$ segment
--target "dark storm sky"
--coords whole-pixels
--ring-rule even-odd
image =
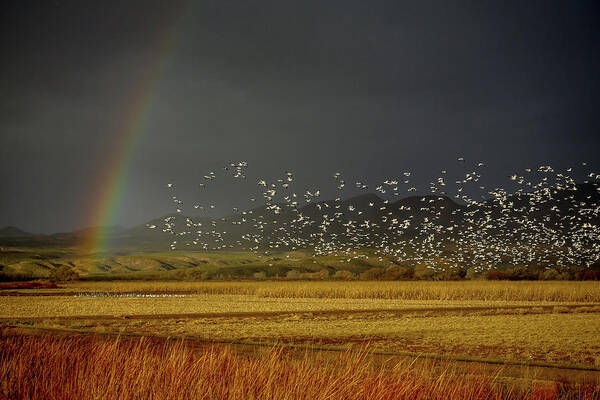
[[[598,133],[600,24],[598,2],[558,1],[387,2],[369,1],[176,2],[145,0],[86,2],[78,1],[18,2],[2,8],[0,26],[0,225],[15,225],[33,232],[55,232],[85,227],[100,177],[107,167],[123,105],[137,78],[150,68],[157,43],[172,31],[175,40],[156,88],[143,138],[135,145],[118,223],[128,226],[172,211],[165,182],[176,182],[181,197],[194,199],[201,176],[231,161],[248,161],[248,181],[280,174],[287,169],[297,172],[298,188],[331,186],[331,174],[341,170],[349,183],[358,180],[372,183],[413,170],[424,187],[440,169],[452,169],[459,155],[471,162],[485,161],[492,181],[525,167],[549,164],[563,168],[584,160],[598,170],[600,137]],[[250,194],[247,188],[225,185],[210,198],[225,211]]]

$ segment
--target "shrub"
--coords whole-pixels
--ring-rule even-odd
[[[539,277],[543,280],[558,280],[562,279],[562,276],[557,270],[553,269],[549,269],[541,273],[541,277]]]
[[[351,280],[356,279],[356,274],[350,271],[344,270],[337,270],[333,276],[333,279],[346,280]]]
[[[188,279],[197,280],[203,280],[205,272],[202,271],[198,269],[192,269],[187,272],[188,278]]]
[[[388,280],[392,280],[405,279],[410,277],[411,275],[411,270],[408,268],[402,267],[395,265],[393,265],[385,269],[385,273],[384,274],[383,279]]]
[[[495,270],[490,270],[488,271],[486,276],[487,280],[507,280],[509,279],[509,275],[504,271],[497,270],[493,269]]]
[[[320,271],[309,273],[304,273],[302,277],[306,279],[315,280],[325,280],[329,278],[329,270],[327,269],[321,269]]]
[[[260,272],[255,272],[253,275],[254,279],[261,280],[265,280],[267,277],[266,273],[263,271],[258,271]]]
[[[212,271],[206,271],[201,274],[200,279],[203,280],[217,279],[216,272]]]
[[[302,274],[299,271],[295,270],[289,270],[286,274],[286,279],[295,280],[301,279],[302,278]]]
[[[16,273],[10,273],[0,272],[0,282],[10,282],[25,281],[29,281],[33,280],[37,278],[30,274]]]
[[[33,289],[44,288],[42,289],[51,288],[57,288],[57,285],[54,283],[49,283],[37,281],[30,281],[28,282],[4,282],[0,283],[0,289]]]
[[[435,271],[427,266],[421,264],[416,266],[414,272],[414,276],[416,279],[425,280],[431,280],[433,279],[435,275]]]
[[[578,277],[581,280],[600,280],[600,269],[591,268],[587,268],[579,272]]]
[[[66,265],[61,265],[52,271],[50,275],[50,280],[53,282],[63,282],[70,281],[79,280],[80,278],[79,274],[70,266]]]
[[[365,271],[360,274],[360,279],[363,280],[376,280],[380,279],[384,276],[385,270],[382,268],[377,267],[375,268],[371,268]]]
[[[526,267],[522,265],[518,265],[506,271],[510,280],[528,280],[537,279],[537,276],[531,277],[529,272]]]
[[[584,269],[577,272],[577,278],[581,280],[600,280],[600,260],[598,260],[587,268]]]
[[[461,280],[465,277],[466,273],[466,271],[462,269],[458,268],[448,268],[448,269],[441,271],[438,272],[434,274],[434,280],[441,280],[452,281]]]
[[[468,268],[465,275],[465,279],[472,280],[477,279],[481,274],[477,271],[475,267],[470,267],[472,268]]]

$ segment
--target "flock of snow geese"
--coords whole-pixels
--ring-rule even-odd
[[[236,206],[225,217],[217,218],[183,216],[184,203],[176,194],[176,184],[167,183],[176,212],[163,219],[163,227],[148,225],[150,229],[159,229],[173,236],[171,249],[186,248],[205,251],[236,249],[264,254],[305,249],[312,251],[314,256],[335,255],[348,262],[361,258],[373,257],[407,263],[423,264],[433,269],[443,269],[467,265],[479,271],[503,265],[536,265],[562,267],[589,265],[600,259],[600,175],[590,171],[586,163],[577,166],[578,175],[585,178],[580,182],[575,182],[573,167],[559,171],[545,164],[506,176],[509,189],[484,187],[482,177],[486,164],[480,162],[458,179],[448,179],[449,174],[443,169],[424,191],[413,184],[411,172],[405,172],[372,186],[362,181],[346,182],[341,172],[335,172],[331,178],[337,192],[348,189],[361,194],[343,200],[342,194],[330,200],[321,200],[321,189],[294,190],[294,173],[288,170],[272,181],[260,178],[256,180],[257,195],[247,201],[260,203],[253,209],[242,211]],[[249,181],[246,162],[233,162],[219,170],[219,178]],[[202,177],[199,188],[206,191],[218,177],[213,170]],[[215,204],[194,203],[193,208],[198,212],[216,208]],[[459,157],[457,161],[466,167],[465,158]]]

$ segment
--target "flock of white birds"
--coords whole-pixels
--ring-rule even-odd
[[[423,265],[436,269],[470,266],[479,271],[503,265],[539,265],[551,267],[563,267],[589,265],[600,259],[600,174],[590,172],[586,163],[577,166],[577,173],[586,177],[578,184],[573,177],[573,167],[560,171],[545,165],[507,176],[509,190],[499,187],[487,188],[481,179],[486,163],[479,162],[460,179],[450,181],[445,169],[431,182],[426,190],[418,189],[412,182],[412,173],[407,171],[373,186],[361,181],[347,182],[339,171],[331,176],[337,191],[351,190],[366,193],[343,200],[342,194],[330,200],[321,200],[321,189],[294,191],[294,172],[287,171],[273,181],[256,179],[257,196],[247,199],[252,203],[262,196],[261,206],[243,212],[235,206],[226,217],[216,218],[183,216],[184,203],[176,194],[176,184],[167,183],[176,212],[164,218],[162,231],[173,235],[171,250],[184,247],[210,251],[233,249],[242,249],[259,253],[308,249],[316,256],[336,254],[349,263],[358,258],[376,257]],[[247,162],[234,162],[219,170],[218,179],[248,180]],[[213,170],[203,176],[198,188],[206,191],[218,177]],[[198,212],[216,208],[215,204],[196,203],[191,206]],[[467,165],[463,157],[459,157],[458,162]],[[151,224],[147,228],[156,229],[157,225]]]

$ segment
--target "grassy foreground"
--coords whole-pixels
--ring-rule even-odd
[[[82,337],[76,338],[63,338],[51,336],[6,336],[0,338],[0,395],[12,399],[288,399],[536,399],[600,399],[600,388],[596,385],[572,385],[561,383],[534,384],[524,389],[495,383],[492,375],[479,375],[475,372],[455,374],[450,367],[440,373],[405,362],[394,366],[370,367],[364,360],[367,351],[355,353],[347,352],[328,360],[315,358],[308,354],[299,358],[290,357],[283,348],[276,348],[261,356],[240,355],[227,346],[195,348],[181,341],[161,341],[145,339],[118,340]]]

